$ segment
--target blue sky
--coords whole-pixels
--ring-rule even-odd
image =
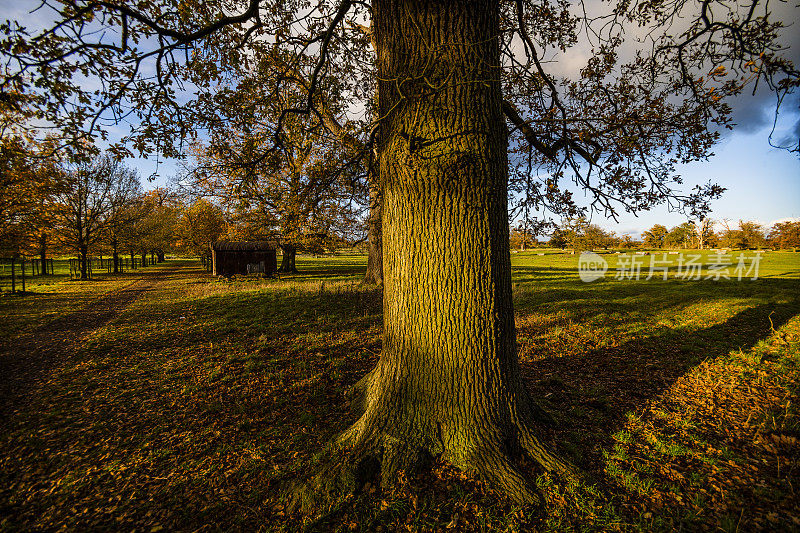
[[[695,184],[705,183],[710,180],[727,188],[722,197],[712,202],[711,218],[718,220],[727,218],[734,222],[740,219],[757,221],[766,224],[785,218],[800,218],[800,157],[785,150],[771,147],[768,141],[771,124],[755,130],[734,131],[726,136],[714,151],[715,155],[708,162],[697,162],[683,167],[681,172],[688,190]],[[686,222],[685,216],[679,213],[669,213],[665,206],[643,213],[637,217],[624,215],[617,224],[596,215],[592,220],[601,226],[619,233],[639,233],[657,223],[670,227]]]

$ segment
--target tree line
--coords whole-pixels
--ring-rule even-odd
[[[510,234],[511,249],[520,250],[542,246],[579,251],[597,249],[706,249],[713,248],[794,250],[800,246],[800,221],[790,220],[776,223],[768,227],[753,221],[740,220],[736,226],[726,219],[716,222],[709,218],[688,222],[669,228],[661,224],[656,224],[642,233],[641,239],[635,239],[629,234],[618,235],[612,231],[606,230],[582,217],[567,220],[549,232],[549,237],[540,229],[538,233],[520,225],[512,227]]]
[[[0,256],[37,256],[45,266],[45,259],[54,254],[76,256],[80,261],[80,279],[90,277],[89,263],[92,256],[106,254],[112,257],[114,274],[121,270],[121,255],[130,256],[132,265],[138,256],[142,265],[149,253],[161,263],[168,252],[207,258],[211,243],[217,240],[268,240],[283,249],[281,271],[295,272],[296,252],[317,253],[363,241],[364,223],[358,216],[364,211],[356,188],[347,186],[347,181],[338,174],[327,180],[320,179],[326,159],[310,153],[314,145],[291,162],[266,174],[267,178],[253,182],[245,190],[235,182],[235,176],[207,164],[208,153],[196,153],[195,166],[188,168],[168,186],[144,191],[137,172],[111,153],[70,157],[53,153],[49,144],[6,133],[0,145]]]
[[[48,147],[11,135],[5,135],[0,146],[0,161],[3,166],[0,178],[0,256],[37,256],[44,267],[41,273],[48,274],[46,257],[54,255],[69,255],[80,259],[80,279],[88,279],[90,273],[89,262],[92,256],[106,254],[112,256],[114,273],[121,271],[121,254],[129,254],[132,260],[152,254],[163,260],[167,250],[172,248],[174,240],[172,222],[178,219],[179,206],[163,188],[144,192],[137,172],[109,154],[80,158],[53,157]]]

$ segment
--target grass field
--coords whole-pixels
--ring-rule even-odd
[[[11,286],[10,266],[4,263],[0,272],[0,315],[3,319],[0,323],[0,339],[7,338],[30,331],[57,317],[79,310],[94,299],[101,295],[117,289],[139,276],[139,272],[135,270],[116,275],[104,273],[95,273],[94,279],[88,282],[70,281],[69,259],[56,259],[53,263],[55,273],[42,276],[32,276],[29,269],[26,278],[26,291],[33,294],[25,295],[10,294]],[[17,269],[16,289],[21,291],[21,277]]]
[[[442,464],[386,493],[370,487],[315,521],[283,514],[282,489],[305,474],[326,442],[352,422],[345,392],[376,363],[381,347],[381,292],[359,283],[366,261],[362,256],[298,257],[299,274],[275,279],[214,279],[192,261],[178,261],[95,282],[54,281],[25,296],[0,295],[0,334],[7,353],[48,334],[47,322],[80,309],[91,310],[94,302],[123,288],[140,292],[108,320],[78,332],[57,360],[45,366],[0,423],[0,530],[219,530],[416,531],[707,530],[711,531],[800,530],[800,440],[797,399],[800,370],[800,254],[768,252],[759,261],[759,279],[680,280],[678,266],[645,280],[651,257],[645,255],[642,279],[614,279],[627,260],[616,254],[602,254],[609,264],[605,278],[587,284],[578,279],[578,256],[541,250],[512,255],[519,352],[528,388],[556,418],[557,427],[542,430],[548,441],[586,472],[586,482],[565,487],[543,475],[536,480],[548,503],[542,508],[516,508],[468,475]],[[700,262],[715,261],[704,251]],[[703,268],[702,279],[716,273]]]

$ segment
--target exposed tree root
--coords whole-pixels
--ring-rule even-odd
[[[533,484],[530,480],[530,476],[525,473],[509,454],[501,450],[491,449],[481,454],[476,460],[476,469],[478,474],[500,492],[516,503],[525,505],[542,503],[542,498]]]
[[[384,280],[380,276],[368,268],[364,278],[362,280],[362,284],[371,285],[382,286]]]
[[[444,460],[463,470],[472,472],[517,504],[540,504],[542,499],[533,482],[536,472],[546,471],[570,481],[583,477],[577,469],[552,451],[536,435],[528,419],[537,415],[539,411],[530,404],[523,404],[512,411],[512,420],[496,426],[488,426],[491,430],[482,434],[468,434],[466,440],[476,445],[464,449],[437,439],[432,439],[417,427],[398,428],[396,424],[383,425],[385,413],[376,407],[373,387],[381,370],[377,367],[355,385],[351,393],[352,407],[363,414],[352,426],[337,437],[327,450],[320,466],[307,482],[294,488],[291,500],[290,510],[310,514],[333,509],[349,495],[359,493],[367,483],[387,489],[393,487],[399,479],[398,472],[404,472],[412,475],[430,466],[435,458]],[[522,403],[528,397],[521,394]]]

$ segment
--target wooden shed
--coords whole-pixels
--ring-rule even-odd
[[[260,273],[266,275],[272,275],[277,269],[276,247],[267,241],[241,241],[237,242],[227,241],[217,241],[211,245],[212,262],[214,275],[230,276]]]

